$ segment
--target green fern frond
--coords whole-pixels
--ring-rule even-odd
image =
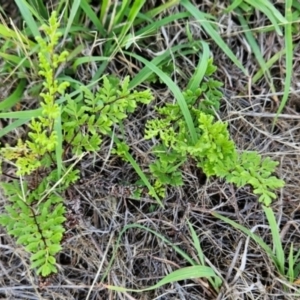
[[[199,166],[207,176],[217,176],[222,178],[239,186],[251,185],[253,188],[253,193],[259,195],[259,201],[269,205],[276,196],[274,191],[284,185],[283,181],[271,175],[275,172],[276,163],[269,158],[262,160],[261,156],[254,152],[245,152],[239,156],[234,143],[231,139],[225,122],[215,121],[214,116],[214,111],[219,109],[222,94],[219,88],[223,85],[218,81],[212,79],[211,75],[215,72],[216,68],[210,59],[205,78],[200,87],[194,90],[187,90],[183,92],[184,96],[192,115],[197,131],[198,138],[196,143],[192,143],[189,138],[188,129],[183,119],[180,108],[178,104],[167,104],[161,108],[157,109],[159,117],[148,121],[146,125],[145,134],[145,139],[158,138],[161,143],[160,147],[153,147],[153,153],[156,154],[156,159],[150,166],[151,173],[159,187],[168,185],[175,186],[182,183],[180,167],[189,156],[196,160],[198,168]],[[160,148],[160,152],[155,150]],[[160,153],[165,152],[165,156]]]
[[[55,256],[62,249],[61,242],[65,230],[64,225],[66,212],[62,195],[70,185],[76,182],[79,177],[79,170],[71,170],[66,160],[61,159],[60,172],[56,162],[58,138],[75,156],[87,151],[95,152],[99,150],[104,136],[112,133],[114,126],[119,124],[141,104],[147,104],[154,98],[149,90],[138,91],[129,89],[130,77],[120,80],[113,76],[104,76],[98,90],[94,93],[86,87],[82,86],[82,97],[73,100],[65,91],[71,84],[54,77],[58,68],[62,67],[68,55],[67,51],[58,52],[56,47],[61,36],[55,11],[49,19],[49,24],[41,27],[45,34],[44,38],[39,37],[36,39],[40,48],[38,56],[39,66],[39,75],[43,80],[43,88],[40,94],[42,112],[40,116],[31,120],[28,126],[29,131],[26,141],[19,140],[15,148],[8,145],[0,149],[1,158],[16,167],[16,174],[22,177],[21,181],[15,180],[8,183],[1,183],[1,187],[4,191],[9,203],[5,208],[6,213],[0,216],[0,224],[6,227],[8,233],[16,238],[17,243],[23,245],[25,249],[30,255],[31,267],[37,270],[37,274],[44,276],[57,272]],[[62,94],[68,100],[62,104],[58,104],[56,100]],[[34,178],[40,179],[32,184],[27,183]],[[60,136],[56,131],[57,127],[61,128]],[[61,171],[67,170],[64,175]]]

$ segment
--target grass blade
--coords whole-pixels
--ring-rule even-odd
[[[278,21],[282,23],[286,23],[287,21],[285,17],[281,14],[279,10],[275,8],[273,4],[268,0],[247,0],[245,1],[260,10],[266,8],[276,17]]]
[[[169,1],[164,3],[159,6],[154,8],[146,13],[146,17],[147,16],[152,19],[156,16],[165,11],[171,7],[176,5],[180,3],[180,0],[171,0]]]
[[[209,47],[207,43],[202,41],[201,42],[203,51],[201,59],[200,59],[197,68],[196,66],[196,70],[189,82],[187,88],[191,90],[191,91],[195,91],[200,85],[203,79],[207,69],[209,58]]]
[[[151,229],[139,224],[132,224],[125,226],[119,234],[116,244],[114,252],[112,257],[107,268],[108,271],[102,276],[101,281],[102,283],[105,279],[109,270],[110,270],[120,244],[123,233],[129,229],[134,228],[138,228],[147,231],[151,233],[160,239],[164,242],[169,245],[180,255],[188,262],[192,265],[192,267],[184,268],[176,271],[168,275],[155,285],[149,288],[141,290],[125,290],[122,287],[106,286],[108,288],[120,291],[129,291],[140,292],[157,288],[167,283],[175,281],[193,278],[206,277],[206,278],[213,277],[217,277],[214,271],[210,267],[206,267],[197,265],[195,261],[194,261],[183,251],[177,246],[160,234]],[[184,270],[181,272],[179,271]]]
[[[257,235],[253,233],[248,229],[232,220],[228,218],[223,216],[216,212],[212,212],[212,215],[217,218],[221,220],[246,234],[246,235],[251,237],[270,257],[275,263],[276,261],[276,257],[275,257],[271,248]]]
[[[40,107],[39,109],[23,111],[12,112],[8,112],[0,113],[0,119],[3,118],[20,119],[31,119],[32,117],[36,117],[40,116],[42,110]]]
[[[292,27],[292,23],[293,19],[291,7],[293,1],[291,0],[286,0],[285,5],[285,13],[287,21],[285,25],[285,39],[286,59],[286,63],[285,67],[286,69],[286,75],[284,85],[284,93],[279,107],[276,114],[276,117],[273,122],[273,129],[278,117],[278,116],[282,111],[285,106],[289,96],[290,89],[293,71],[293,48]]]
[[[174,57],[176,52],[184,49],[185,48],[190,48],[190,44],[180,44],[182,45],[177,45],[167,50],[162,54],[156,57],[151,61],[153,65],[157,66],[163,61],[167,59],[172,53]],[[153,72],[153,71],[146,66],[145,67],[141,69],[137,75],[130,81],[129,88],[131,89],[137,86],[146,80]],[[198,52],[198,49],[192,49],[190,54],[194,54]]]
[[[237,8],[242,4],[244,0],[234,0],[233,3],[228,6],[224,11],[224,12],[228,14],[229,13],[233,11],[233,10]]]
[[[240,12],[240,10],[237,10],[238,14],[238,17],[245,33],[246,38],[255,56],[255,57],[259,64],[262,70],[265,75],[266,80],[269,84],[271,90],[274,95],[276,95],[276,90],[273,83],[272,77],[270,73],[266,63],[262,55],[258,45],[249,27],[247,22]]]
[[[263,206],[263,209],[268,220],[269,225],[271,230],[274,248],[275,248],[275,254],[276,258],[277,266],[281,274],[284,275],[285,261],[285,256],[280,237],[279,228],[275,218],[273,210],[269,207]]]
[[[149,181],[147,177],[144,173],[140,167],[136,162],[129,152],[124,149],[123,148],[124,153],[123,153],[126,159],[132,166],[136,172],[140,177],[143,182],[151,192],[154,197],[161,207],[164,207],[163,203],[161,201],[158,196],[153,187]],[[115,135],[114,137],[111,133],[110,137],[111,136],[116,144],[116,145],[120,145],[121,143],[121,142]]]
[[[188,221],[187,221],[191,234],[193,241],[193,245],[197,252],[201,266],[205,266],[205,258],[201,247],[199,238],[191,223]],[[221,286],[222,282],[221,277],[220,279],[217,275],[215,278],[208,278],[208,280],[210,283],[217,291],[220,286]]]
[[[148,288],[137,290],[120,287],[109,285],[104,285],[106,288],[112,290],[122,292],[143,292],[151,290],[156,289],[168,283],[170,283],[189,279],[198,278],[207,278],[216,277],[216,275],[213,270],[209,267],[203,266],[193,266],[191,267],[187,267],[174,271],[166,276],[155,285],[152,286]]]
[[[100,8],[101,6],[100,13],[100,23],[101,21],[103,26],[104,25],[106,20],[107,14],[108,11],[111,4],[111,0],[103,0],[101,5]]]
[[[187,12],[182,12],[169,16],[168,16],[159,20],[157,20],[154,24],[154,22],[138,30],[135,35],[137,36],[150,34],[157,31],[158,30],[163,26],[165,26],[172,22],[176,21],[177,20],[184,20],[182,19],[187,18],[191,15]]]
[[[199,260],[201,265],[205,265],[204,257],[197,234],[192,225],[189,221],[187,221],[191,234],[193,241],[193,245],[195,248],[197,252]]]
[[[278,24],[278,21],[282,23],[286,23],[286,20],[274,6],[267,0],[262,0],[264,1],[258,0],[247,0],[247,1],[250,5],[254,7],[258,10],[262,11],[268,18],[273,25],[278,35],[282,36],[282,32]]]
[[[286,51],[287,50],[283,49],[282,50],[274,54],[265,64],[265,68],[269,70],[275,63],[275,62],[279,60],[282,55],[284,55]],[[256,83],[265,73],[264,69],[261,67],[257,72],[252,78],[252,84]]]
[[[36,12],[45,20],[49,18],[49,14],[47,9],[46,8],[44,3],[43,0],[30,0],[28,1],[31,7],[34,7]]]
[[[131,0],[122,0],[120,4],[118,9],[112,21],[112,27],[116,26],[118,24],[122,23],[124,21],[123,18],[126,12],[130,8]],[[135,1],[133,5],[133,7],[136,2],[136,0]]]
[[[17,103],[20,101],[22,95],[26,84],[26,80],[20,80],[20,81],[17,87],[13,93],[8,97],[0,103],[0,111],[4,111],[11,108]]]
[[[293,282],[295,279],[294,268],[295,260],[294,262],[294,257],[293,242],[290,247],[290,249],[288,261],[288,270],[287,275],[290,282]]]
[[[1,52],[0,53],[0,57],[1,57],[6,60],[4,61],[10,62],[15,65],[18,65],[18,67],[22,67],[29,68],[31,67],[31,65],[28,60],[27,58],[19,56],[8,54]]]
[[[69,34],[69,32],[74,20],[80,6],[81,0],[75,0],[71,2],[72,4],[72,5],[69,17],[68,18],[68,22],[66,28],[64,29],[64,33],[63,40],[64,42]]]
[[[190,133],[192,143],[196,144],[197,138],[196,132],[192,118],[184,97],[177,85],[172,81],[170,77],[169,77],[155,65],[151,62],[148,61],[142,57],[135,54],[134,53],[124,52],[126,54],[136,58],[136,59],[140,61],[151,70],[159,76],[161,80],[165,83],[172,92],[176,99],[180,107]]]
[[[40,33],[38,27],[39,27],[34,20],[31,12],[28,7],[30,7],[28,3],[24,0],[15,0],[15,2],[17,5],[22,16],[31,32],[34,38],[35,37],[40,36]]]
[[[7,126],[1,129],[0,132],[0,138],[1,138],[7,134],[8,133],[25,124],[30,121],[30,118],[26,119],[19,119],[15,121],[14,121]]]
[[[132,29],[132,24],[133,24],[139,12],[145,3],[145,0],[135,0],[129,12],[128,18],[127,18],[125,27],[124,25],[118,38],[118,42],[121,46],[123,42],[125,37],[125,36],[131,27]],[[117,17],[116,18],[117,20]]]
[[[213,27],[207,19],[205,19],[205,15],[201,12],[192,4],[187,0],[182,0],[181,3],[185,8],[188,12],[189,11],[192,16],[194,16],[199,23],[201,27],[203,27],[206,32],[222,50],[233,62],[236,66],[240,68],[246,76],[248,76],[248,72],[237,58],[232,51],[228,46],[223,40],[219,34]]]
[[[11,40],[15,39],[16,40],[20,40],[21,43],[22,41],[22,46],[30,50],[34,48],[35,47],[35,43],[31,41],[30,40],[26,35],[24,35],[20,32],[18,32],[18,33],[4,25],[0,24],[0,37],[4,39],[5,40]],[[5,51],[9,46],[9,48],[14,46],[11,44],[7,47],[5,47],[5,49],[3,53],[4,54],[9,55],[5,53]],[[1,47],[1,51],[3,48],[4,47]]]
[[[91,7],[86,0],[81,0],[80,4],[81,8],[89,18],[95,26],[98,31],[99,31],[101,37],[106,35],[105,30],[99,19],[92,8]]]
[[[109,61],[110,58],[109,57],[95,56],[84,56],[86,57],[82,57],[76,58],[72,66],[74,70],[75,69],[79,66],[79,65],[87,63],[102,61]]]

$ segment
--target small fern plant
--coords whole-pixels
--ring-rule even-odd
[[[58,66],[65,61],[68,54],[66,50],[56,55],[55,50],[60,35],[57,31],[59,25],[56,19],[56,14],[52,13],[49,26],[42,26],[48,41],[44,41],[41,37],[36,38],[40,49],[38,54],[39,64],[39,75],[44,78],[43,89],[40,95],[43,101],[41,102],[42,112],[41,116],[30,121],[28,139],[24,141],[20,139],[15,147],[6,146],[1,149],[1,156],[7,161],[16,166],[16,173],[21,179],[0,184],[10,203],[5,207],[7,214],[0,215],[0,224],[6,226],[8,233],[17,238],[17,243],[24,245],[26,250],[32,254],[30,258],[32,268],[38,268],[36,273],[46,276],[57,271],[55,256],[61,249],[60,243],[64,232],[65,210],[62,197],[58,194],[51,192],[51,184],[58,180],[56,171],[51,171],[55,155],[55,151],[57,144],[57,134],[54,128],[60,113],[60,108],[55,102],[57,94],[63,94],[68,86],[67,82],[58,83],[54,75]],[[76,173],[72,172],[63,181],[61,186],[66,185],[76,179]],[[28,183],[24,175],[28,178]]]
[[[159,142],[153,149],[156,159],[150,166],[150,171],[155,179],[154,184],[156,191],[160,196],[164,196],[167,185],[178,186],[183,184],[181,167],[187,162],[188,158],[194,159],[197,163],[197,165],[208,177],[213,176],[217,176],[240,187],[250,184],[253,188],[253,193],[259,195],[259,201],[268,206],[276,197],[275,190],[283,186],[284,182],[276,177],[272,176],[278,163],[268,158],[263,159],[256,151],[245,151],[240,154],[237,150],[234,143],[230,138],[229,132],[227,128],[227,124],[221,121],[215,121],[214,112],[219,109],[222,94],[219,89],[222,84],[211,78],[216,69],[210,58],[206,72],[206,80],[202,82],[201,86],[195,90],[187,90],[183,93],[193,119],[197,135],[197,142],[193,144],[189,137],[188,127],[185,122],[178,104],[167,104],[161,108],[157,108],[158,117],[147,122],[146,126],[145,135],[145,139],[158,138]]]
[[[30,255],[31,267],[36,269],[38,274],[44,277],[57,272],[56,254],[62,249],[61,243],[65,230],[64,226],[66,211],[64,204],[64,193],[79,177],[79,170],[74,169],[74,165],[70,166],[68,162],[78,157],[84,152],[99,150],[104,135],[112,134],[112,127],[119,123],[141,103],[149,103],[153,97],[149,90],[143,91],[128,90],[129,76],[122,81],[112,76],[104,76],[103,85],[96,93],[92,93],[87,87],[81,86],[81,96],[74,100],[65,92],[71,83],[54,78],[56,71],[65,61],[68,56],[68,51],[58,52],[57,45],[61,34],[58,30],[59,26],[56,13],[54,11],[49,20],[49,25],[44,25],[45,40],[40,37],[36,38],[40,49],[38,56],[39,64],[39,74],[43,79],[43,89],[40,94],[42,111],[40,116],[31,120],[28,126],[29,132],[27,137],[23,142],[20,138],[15,146],[6,145],[0,149],[1,159],[16,167],[16,175],[20,178],[0,185],[8,199],[8,203],[5,207],[6,213],[0,215],[0,224],[6,227],[8,233],[17,239],[17,243],[23,245]],[[56,101],[62,95],[67,101],[59,106]]]

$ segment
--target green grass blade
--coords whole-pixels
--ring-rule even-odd
[[[228,14],[229,13],[236,9],[237,8],[242,4],[244,0],[234,0],[232,4],[227,7],[224,11],[224,12]]]
[[[134,228],[138,228],[149,232],[156,236],[164,242],[169,245],[180,255],[188,262],[193,266],[191,267],[183,268],[175,271],[169,274],[161,280],[155,285],[145,289],[137,290],[122,288],[124,287],[108,286],[106,285],[107,288],[118,291],[124,292],[128,291],[137,292],[141,292],[158,288],[159,287],[168,283],[182,280],[202,277],[207,278],[216,278],[220,283],[220,278],[216,276],[216,275],[212,268],[204,266],[200,266],[194,261],[183,251],[177,246],[167,239],[162,235],[142,225],[138,224],[132,224],[125,226],[119,234],[115,247],[115,249],[112,258],[109,263],[106,273],[102,276],[101,281],[102,283],[106,277],[109,270],[110,270],[120,244],[123,233],[129,229]]]
[[[5,40],[10,39],[10,40],[13,39],[20,40],[24,43],[23,45],[29,49],[30,49],[35,46],[35,43],[31,41],[30,40],[26,35],[24,35],[20,32],[17,33],[4,25],[0,24],[0,37],[4,38]]]
[[[93,82],[98,81],[99,81],[102,76],[105,72],[106,69],[109,62],[110,61],[104,61],[100,66],[94,75],[91,81]],[[106,51],[105,53],[107,53]]]
[[[199,260],[201,265],[205,265],[204,255],[200,245],[200,242],[196,232],[195,231],[192,225],[189,221],[187,221],[192,238],[193,242],[193,245],[197,252]]]
[[[247,40],[255,56],[255,57],[259,64],[264,74],[266,79],[269,84],[271,90],[274,95],[276,94],[276,90],[273,83],[272,77],[270,73],[266,63],[262,55],[258,45],[249,27],[247,22],[240,12],[240,10],[237,10],[239,20],[242,26]]]
[[[286,19],[274,5],[268,0],[247,0],[245,1],[260,10],[266,8],[276,17],[278,21],[282,23],[286,23],[287,21]]]
[[[282,50],[276,53],[265,63],[265,67],[263,70],[262,66],[255,74],[252,78],[251,83],[252,81],[252,84],[256,83],[264,74],[265,73],[264,69],[267,68],[268,70],[274,65],[276,61],[278,61],[280,57],[281,57],[285,54],[286,50],[287,49],[282,49]]]
[[[285,13],[287,21],[285,25],[285,39],[286,59],[286,63],[285,67],[286,69],[286,74],[284,86],[284,93],[279,107],[276,114],[276,117],[273,122],[273,128],[277,120],[278,116],[282,111],[286,104],[289,96],[292,77],[293,71],[293,46],[292,27],[292,23],[293,19],[291,7],[292,5],[292,0],[286,0],[285,5]]]
[[[125,226],[119,234],[118,238],[116,242],[115,252],[112,257],[109,263],[107,270],[110,270],[116,254],[117,249],[118,249],[121,242],[122,235],[123,235],[126,230],[133,228],[138,228],[149,232],[156,236],[161,240],[170,246],[184,259],[190,264],[195,267],[197,264],[193,259],[189,257],[186,253],[177,246],[175,245],[161,234],[149,228],[139,224],[130,224]],[[107,271],[102,277],[101,281],[102,283],[107,275]]]
[[[193,245],[197,252],[201,266],[205,266],[205,258],[201,247],[199,238],[191,223],[188,221],[187,221],[192,238],[193,242]],[[208,278],[208,280],[210,283],[217,291],[220,286],[221,286],[222,282],[221,278],[220,278],[216,276],[215,278]]]
[[[110,270],[112,265],[115,258],[116,252],[119,247],[123,233],[129,229],[134,228],[139,228],[141,229],[149,232],[160,238],[160,239],[173,247],[176,251],[178,253],[188,261],[192,265],[197,265],[196,262],[189,258],[189,256],[178,247],[177,246],[172,244],[170,241],[160,234],[142,225],[138,224],[128,224],[130,225],[126,225],[119,234],[118,238],[116,242],[115,250],[111,259],[108,266],[107,270]],[[105,273],[102,277],[101,281],[102,283],[105,279],[107,275],[107,272],[105,272]]]
[[[100,15],[100,20],[104,26],[105,21],[109,8],[111,4],[111,0],[103,0],[101,5],[100,8],[101,6]]]
[[[88,57],[80,57],[74,60],[74,62],[72,66],[75,69],[80,65],[87,63],[102,61],[109,61],[110,58],[108,57],[91,56],[86,56]]]
[[[187,11],[189,11],[191,15],[195,17],[201,27],[203,27],[206,32],[222,50],[233,62],[236,66],[240,68],[246,76],[248,76],[248,72],[232,51],[228,46],[223,40],[220,35],[213,27],[207,19],[206,19],[204,14],[197,9],[190,1],[186,0],[181,0],[181,5],[183,5]]]
[[[1,118],[18,119],[31,119],[32,117],[36,117],[40,116],[42,110],[40,109],[37,109],[33,110],[22,111],[12,112],[8,112],[0,113],[0,120]]]
[[[7,126],[1,129],[0,132],[0,138],[1,138],[10,132],[27,123],[30,121],[30,118],[26,118],[28,119],[19,119],[14,121]]]
[[[207,69],[209,59],[209,55],[210,53],[208,44],[205,42],[201,41],[202,46],[203,50],[202,56],[199,62],[195,72],[189,82],[187,88],[192,91],[195,91],[200,85],[203,79]]]
[[[180,107],[190,133],[192,143],[196,144],[197,138],[196,132],[192,118],[184,97],[177,85],[172,81],[170,77],[169,77],[155,65],[151,62],[148,61],[142,57],[135,54],[134,53],[124,52],[125,53],[130,56],[134,57],[141,62],[160,77],[160,78],[168,87],[175,97]]]
[[[132,166],[143,182],[151,192],[154,197],[161,207],[165,207],[164,206],[160,199],[155,191],[155,190],[149,181],[147,177],[136,162],[129,152],[124,150],[124,155],[126,159]],[[116,144],[117,145],[121,144],[121,142],[115,135],[114,137],[111,133],[110,137],[111,136]]]
[[[85,13],[87,16],[92,22],[96,28],[99,32],[102,37],[106,35],[105,30],[99,19],[95,13],[94,11],[86,0],[81,0],[80,4],[81,8]],[[101,10],[103,8],[102,6]],[[103,7],[103,4],[102,5]]]
[[[124,18],[126,11],[128,11],[129,8],[130,10],[131,0],[124,0],[120,2],[119,8],[118,8],[116,13],[113,19],[112,25],[113,27],[123,22],[124,21],[123,17]],[[134,5],[133,3],[132,8]],[[135,1],[136,3],[136,0]]]
[[[69,50],[69,54],[67,58],[67,62],[73,61],[78,57],[81,55],[82,55],[83,51],[85,48],[85,46],[81,44],[79,45],[73,49],[71,50]]]
[[[296,10],[300,11],[300,2],[299,2],[296,0],[294,0],[292,4],[292,5]]]
[[[247,0],[247,1],[250,5],[263,12],[268,18],[273,25],[278,35],[282,36],[282,32],[278,24],[278,21],[282,23],[286,23],[286,20],[276,8],[267,0]]]
[[[135,0],[129,12],[129,14],[125,24],[125,26],[123,26],[122,30],[118,38],[118,43],[122,46],[125,36],[131,27],[132,29],[132,24],[133,24],[139,12],[145,3],[145,0]],[[125,2],[124,0],[123,3]],[[116,19],[118,18],[117,16]]]
[[[177,20],[184,20],[182,19],[187,18],[191,15],[187,12],[180,12],[182,13],[178,13],[171,16],[168,16],[150,24],[138,30],[135,35],[138,36],[143,35],[147,35],[157,31],[158,30],[163,26],[165,26]]]
[[[0,103],[0,111],[4,111],[9,109],[13,107],[16,103],[20,102],[21,96],[23,95],[24,89],[26,85],[26,80],[20,80],[20,81],[17,87],[12,94]]]
[[[24,0],[15,0],[15,2],[17,5],[22,16],[31,32],[34,38],[35,37],[40,36],[40,33],[38,27],[39,27],[33,18],[33,16],[30,9],[29,10],[30,5]]]
[[[154,8],[146,13],[146,17],[147,16],[152,19],[156,16],[164,12],[168,9],[180,3],[180,0],[171,0],[169,1],[164,3],[159,6]]]
[[[171,0],[167,2],[162,4],[161,5],[150,10],[149,10],[143,14],[144,13],[139,13],[139,18],[137,18],[134,22],[134,26],[138,25],[144,22],[145,21],[147,21],[155,25],[158,29],[162,27],[157,24],[162,20],[155,20],[155,22],[153,22],[153,20],[156,16],[160,15],[160,17],[163,16],[164,12],[168,9],[175,5],[179,4],[180,0]],[[166,18],[171,18],[171,19],[177,14],[175,14],[168,17]]]
[[[66,28],[64,29],[64,33],[63,40],[66,40],[66,38],[69,34],[70,29],[74,21],[76,15],[80,6],[81,0],[75,0],[71,2],[72,4],[69,17],[68,18],[68,22]]]
[[[154,34],[163,26],[165,26],[177,20],[181,20],[185,18],[187,18],[191,15],[187,12],[181,12],[183,13],[178,13],[161,19],[154,22],[151,21],[153,20],[149,20],[150,24],[146,26],[144,26],[136,32],[135,31],[134,37],[131,37],[131,34],[127,35],[126,38],[126,45],[125,49],[127,49],[132,45],[133,41],[140,39],[144,37],[148,37],[152,34]],[[143,20],[140,18],[136,19],[142,23]],[[134,22],[136,23],[134,24],[139,23],[139,22]]]
[[[288,280],[292,283],[293,283],[295,279],[294,268],[295,261],[294,259],[294,255],[293,242],[290,247],[288,262],[289,262],[288,265],[288,273],[287,271]]]
[[[275,218],[273,210],[270,207],[262,206],[266,216],[271,230],[274,248],[275,248],[275,253],[277,264],[279,271],[282,275],[286,275],[284,274],[285,262],[285,257],[284,252],[281,241],[280,236],[279,228]]]
[[[169,283],[176,282],[189,279],[200,278],[208,278],[215,277],[216,275],[213,270],[209,267],[203,266],[194,266],[190,267],[187,267],[174,271],[166,276],[155,285],[152,286],[148,288],[138,290],[120,287],[109,285],[105,285],[105,287],[111,290],[122,292],[134,292],[138,293],[148,291],[159,288],[160,287],[164,285]]]
[[[47,20],[49,18],[49,14],[47,9],[46,8],[44,3],[43,0],[29,0],[29,5],[34,8],[34,9],[43,19]]]
[[[6,62],[10,62],[15,65],[18,65],[18,67],[22,67],[29,68],[31,67],[31,65],[28,60],[27,58],[15,55],[8,54],[6,53],[0,52],[0,57],[2,57]]]
[[[162,62],[168,58],[169,58],[172,53],[174,57],[176,52],[182,50],[186,48],[190,48],[190,44],[180,44],[182,45],[177,45],[166,51],[162,54],[154,58],[151,62],[156,66],[157,66]],[[130,81],[129,87],[130,89],[134,88],[145,81],[153,72],[151,69],[146,66],[145,67],[141,69],[137,75]],[[198,52],[198,49],[191,49],[192,53],[194,53],[194,54]]]
[[[294,255],[293,262],[294,262],[293,269],[294,279],[298,278],[300,273],[300,264],[299,260],[300,254],[300,248],[295,256]]]
[[[232,220],[231,220],[228,218],[223,216],[216,212],[212,212],[212,215],[217,218],[221,220],[239,230],[246,234],[246,235],[250,237],[265,251],[274,262],[276,262],[276,257],[275,257],[271,248],[257,235],[253,233],[248,229]]]

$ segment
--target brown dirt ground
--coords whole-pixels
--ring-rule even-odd
[[[44,288],[38,287],[41,283],[29,266],[28,255],[4,230],[0,228],[0,299],[114,299],[185,299],[189,300],[224,299],[296,299],[294,286],[283,289],[282,279],[262,249],[240,232],[212,216],[210,211],[216,211],[255,231],[268,243],[273,241],[261,206],[249,188],[237,188],[218,179],[206,179],[190,160],[184,171],[184,187],[169,189],[164,203],[165,207],[152,209],[155,202],[147,199],[136,201],[126,197],[126,185],[135,182],[138,178],[131,166],[112,156],[107,157],[111,142],[107,138],[100,153],[85,158],[81,165],[82,179],[66,197],[66,204],[73,210],[76,226],[69,226],[68,236],[63,245],[64,249],[58,257],[59,273],[48,280],[48,286]],[[300,146],[300,104],[298,79],[300,75],[299,61],[299,45],[295,50],[292,90],[289,101],[272,132],[272,121],[277,110],[278,104],[265,79],[251,85],[251,77],[258,69],[254,56],[249,52],[240,26],[234,14],[224,16],[222,12],[223,2],[203,1],[202,10],[217,16],[224,39],[244,64],[250,75],[249,79],[240,71],[233,64],[212,41],[207,38],[196,22],[189,20],[195,38],[207,40],[210,44],[214,62],[218,67],[217,78],[224,83],[222,108],[219,114],[221,119],[228,122],[231,135],[240,150],[255,150],[278,161],[277,175],[286,181],[286,185],[278,194],[278,199],[272,206],[280,223],[283,243],[287,254],[291,242],[298,251],[299,244]],[[195,259],[198,255],[192,245],[186,218],[192,223],[199,237],[206,261],[225,280],[220,294],[216,295],[206,280],[197,279],[168,284],[156,290],[139,294],[111,292],[97,282],[93,287],[93,280],[97,277],[99,282],[107,269],[120,231],[127,224],[138,223],[159,232]],[[125,232],[116,253],[116,257],[104,282],[108,284],[136,289],[141,289],[152,285],[172,271],[189,265],[172,248],[153,235],[140,229],[134,228]],[[144,171],[148,169],[150,143],[143,140],[143,127],[147,118],[154,114],[154,105],[174,100],[172,94],[163,84],[151,84],[156,100],[148,107],[143,107],[126,121],[127,143],[132,146],[132,153]],[[187,41],[184,32],[186,23],[182,21],[165,28],[154,37],[158,43],[150,45],[153,53],[161,51],[167,47],[166,35],[170,43],[176,35],[176,43]],[[283,38],[272,33],[258,33],[257,40],[266,60],[285,47]],[[137,61],[130,61],[137,69],[127,67],[130,58],[117,55],[108,66],[108,72],[118,74],[123,77],[131,72],[136,73],[141,66]],[[270,69],[279,99],[282,95],[285,73],[283,57]],[[190,75],[190,63],[197,63],[198,57],[193,55],[176,60],[176,65],[185,75]],[[269,24],[263,15],[257,12],[253,16],[251,28],[263,27]],[[187,81],[178,74],[172,75],[183,89]],[[89,81],[88,70],[82,70],[77,76]],[[150,60],[154,56],[142,48],[141,53]],[[179,8],[171,8],[165,15],[175,13]],[[1,199],[0,208],[5,201]]]

